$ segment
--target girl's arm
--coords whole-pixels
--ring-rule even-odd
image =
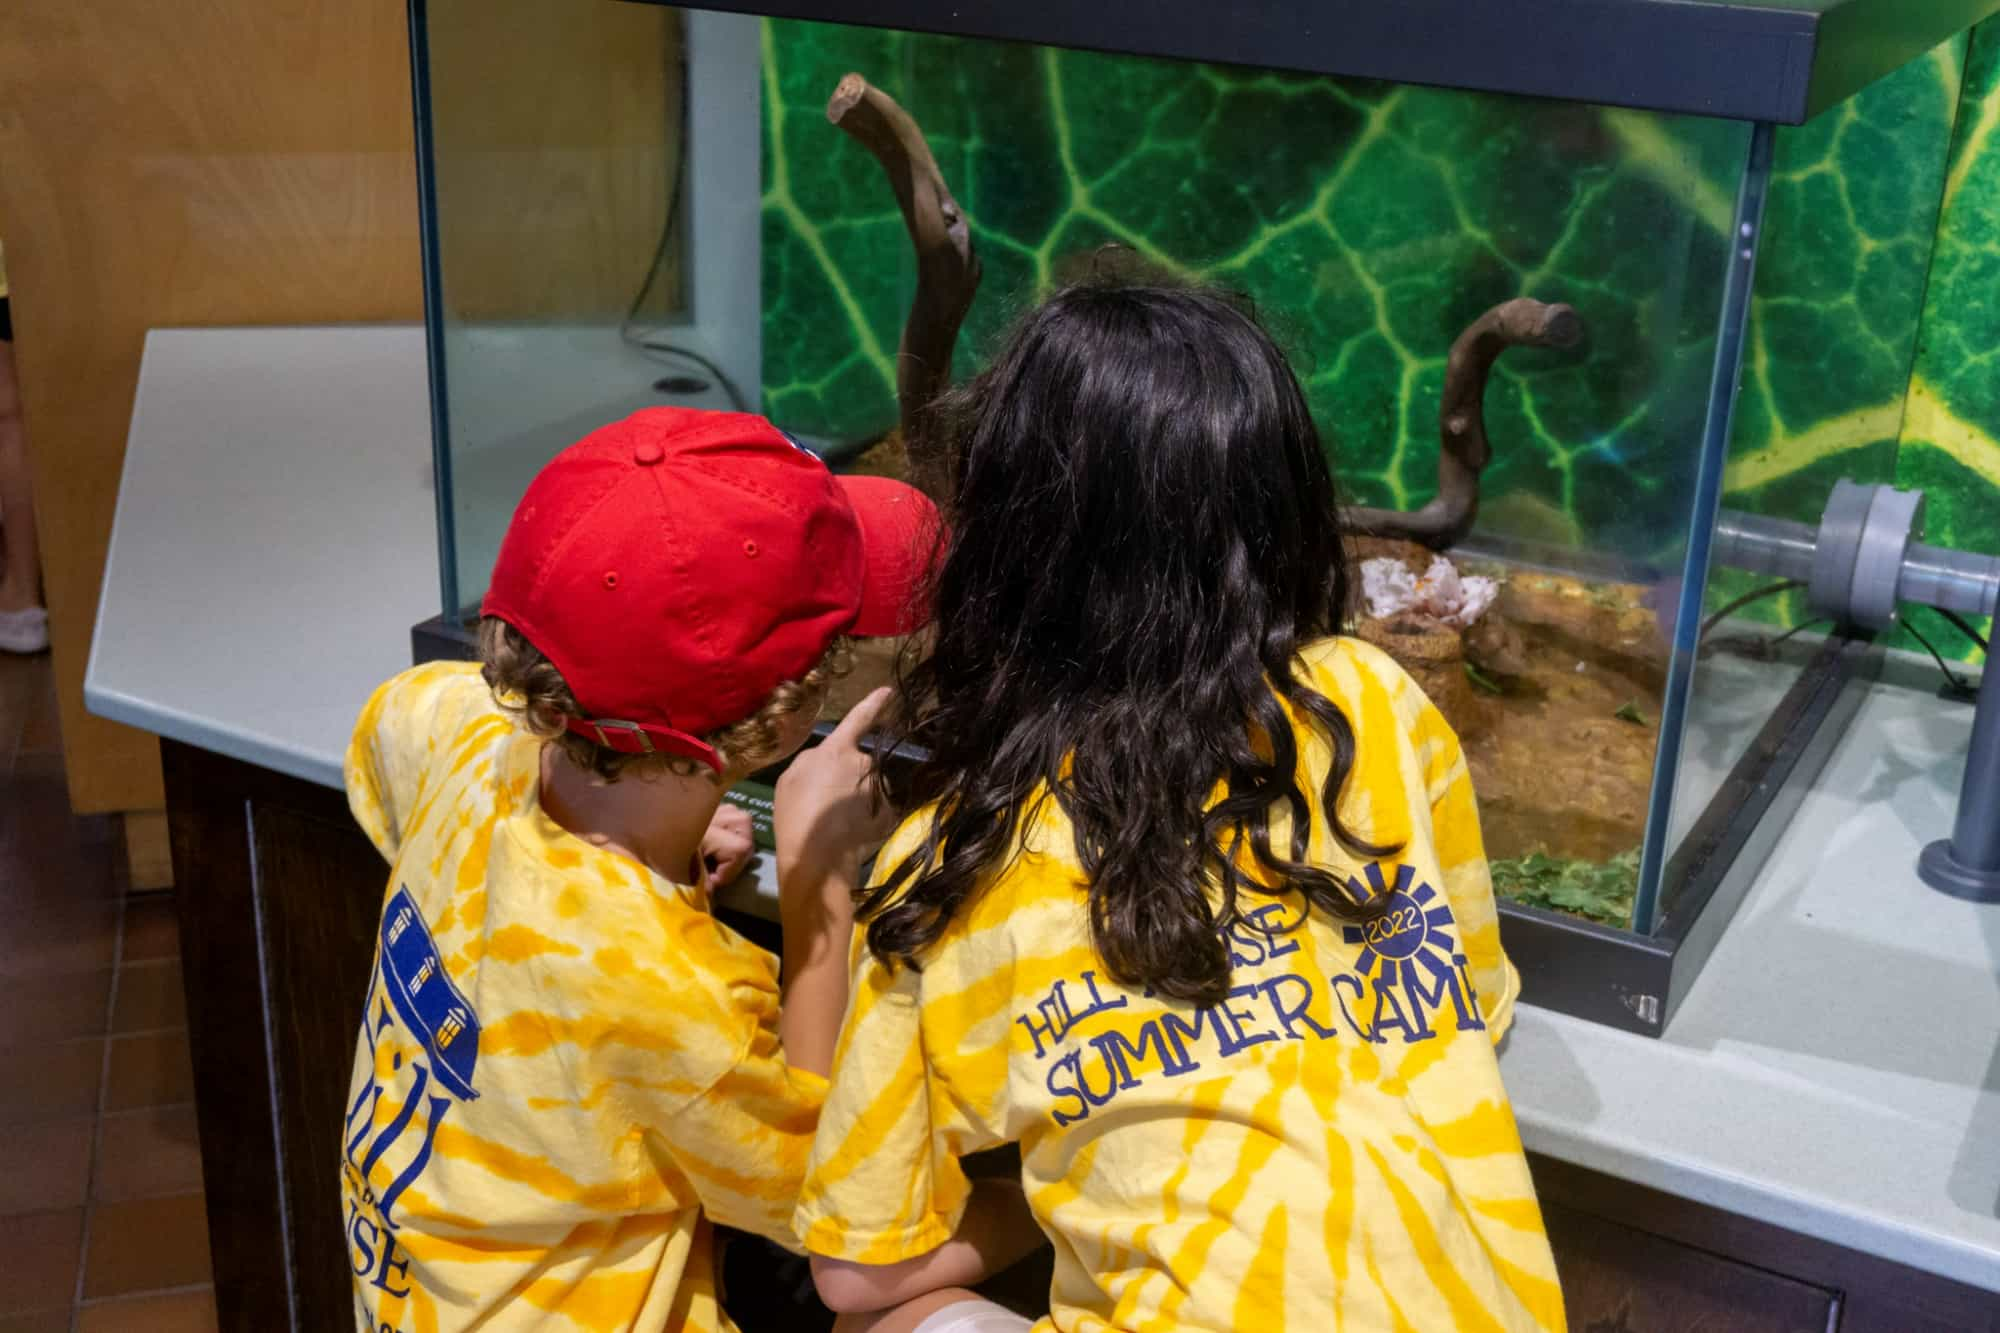
[[[877,690],[852,709],[824,743],[797,756],[778,781],[774,806],[774,827],[783,941],[779,1035],[790,1065],[824,1076],[830,1072],[848,995],[854,905],[864,850],[885,838],[896,822],[893,813],[875,806],[870,779],[872,760],[858,746],[891,697],[887,687]]]
[[[854,895],[859,883],[859,856],[851,864],[812,870],[795,870],[788,876],[782,856],[779,865],[782,934],[780,1038],[789,1065],[825,1077],[830,1075],[849,988]]]
[[[813,1278],[822,1302],[837,1313],[862,1313],[885,1309],[940,1288],[971,1286],[1013,1265],[1043,1243],[1045,1239],[1026,1202],[1021,1186],[1013,1180],[982,1179],[975,1184],[957,1233],[933,1251],[894,1264],[874,1265],[813,1255],[811,1259]]]

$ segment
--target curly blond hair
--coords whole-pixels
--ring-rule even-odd
[[[691,758],[662,752],[633,755],[613,750],[567,730],[566,719],[587,716],[554,664],[514,626],[496,616],[483,617],[478,634],[482,674],[502,708],[520,720],[531,733],[557,745],[571,761],[600,781],[609,784],[629,775],[645,776],[664,769],[686,777],[708,772],[707,766]],[[846,638],[836,639],[820,660],[800,678],[780,684],[753,714],[701,738],[715,750],[725,766],[754,766],[777,759],[780,725],[803,710],[817,711],[831,683],[848,672],[851,655]]]

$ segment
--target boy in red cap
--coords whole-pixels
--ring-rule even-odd
[[[864,845],[888,831],[864,791],[868,762],[856,745],[887,697],[878,690],[781,781],[775,820],[785,967],[711,916],[703,850],[727,785],[796,751],[808,736],[844,637],[912,630],[918,583],[936,536],[936,512],[918,492],[886,479],[837,477],[759,416],[655,408],[595,432],[554,459],[531,484],[506,535],[482,611],[481,664],[431,664],[383,684],[360,716],[345,767],[352,811],[393,865],[346,1113],[341,1172],[358,1329],[373,1333],[491,1329],[731,1329],[715,1295],[711,1221],[786,1243],[846,999],[852,897]]]

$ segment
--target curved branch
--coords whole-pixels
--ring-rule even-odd
[[[1413,512],[1360,508],[1349,509],[1343,517],[1351,534],[1408,539],[1439,550],[1452,545],[1468,534],[1478,511],[1480,473],[1492,456],[1483,416],[1484,393],[1493,362],[1511,345],[1569,347],[1581,340],[1582,324],[1573,307],[1518,298],[1489,309],[1460,335],[1450,350],[1440,404],[1441,445],[1438,492],[1430,502]]]
[[[973,248],[967,219],[945,182],[919,125],[902,107],[856,72],[842,77],[827,105],[827,117],[875,156],[890,180],[917,256],[917,284],[898,350],[897,386],[902,434],[909,459],[910,481],[938,500],[946,479],[921,426],[924,411],[949,382],[952,356],[958,331],[976,293],[982,268]]]

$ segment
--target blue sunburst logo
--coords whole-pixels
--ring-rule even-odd
[[[1380,863],[1369,863],[1365,868],[1366,882],[1351,876],[1347,886],[1357,901],[1388,896],[1383,914],[1364,924],[1346,926],[1343,933],[1347,943],[1364,945],[1354,967],[1361,975],[1374,976],[1376,972],[1399,973],[1405,991],[1417,989],[1417,968],[1421,966],[1438,980],[1449,981],[1454,975],[1454,956],[1458,947],[1449,930],[1455,923],[1448,903],[1428,883],[1415,883],[1413,869],[1406,865],[1396,866],[1393,886],[1386,880]]]

